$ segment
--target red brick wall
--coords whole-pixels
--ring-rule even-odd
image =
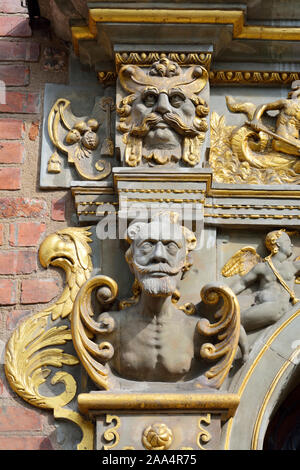
[[[0,358],[0,449],[55,449],[60,447],[56,444],[54,421],[52,414],[29,405],[15,394],[8,386],[4,372],[4,347],[11,333],[16,327],[19,320],[40,310],[61,293],[63,275],[54,269],[45,270],[40,266],[37,254],[39,245],[46,235],[69,224],[69,216],[73,208],[68,191],[41,191],[38,187],[42,113],[44,86],[46,82],[67,83],[67,70],[52,72],[43,67],[43,51],[45,47],[60,47],[61,43],[46,30],[31,31],[26,8],[22,6],[21,0],[0,0],[0,80],[6,84],[6,103],[0,103]]]

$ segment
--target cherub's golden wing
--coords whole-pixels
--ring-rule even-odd
[[[255,248],[250,246],[246,246],[236,252],[223,267],[221,272],[224,277],[230,277],[234,275],[238,274],[242,276],[248,273],[257,263],[261,261],[260,255],[256,252]]]

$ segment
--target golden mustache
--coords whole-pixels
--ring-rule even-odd
[[[165,113],[161,116],[154,113],[152,113],[145,117],[140,126],[134,126],[129,133],[133,136],[138,137],[143,137],[148,134],[151,129],[161,122],[165,122],[177,132],[181,135],[188,137],[194,137],[200,134],[194,127],[188,126],[180,119],[178,115],[171,113]]]

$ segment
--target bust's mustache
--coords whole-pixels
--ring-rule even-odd
[[[171,113],[165,113],[161,115],[155,113],[151,113],[144,118],[142,122],[139,126],[135,126],[130,130],[129,134],[136,137],[143,137],[148,134],[149,131],[160,123],[162,122],[166,123],[170,127],[174,129],[177,133],[186,137],[194,137],[199,135],[199,131],[196,130],[193,126],[189,126],[184,123],[177,114]]]
[[[159,263],[148,265],[147,266],[141,265],[135,261],[133,261],[133,265],[136,270],[141,274],[148,274],[155,273],[159,272],[171,275],[175,275],[179,273],[183,268],[185,266],[185,262],[184,261],[180,263],[180,265],[173,268],[167,263]]]

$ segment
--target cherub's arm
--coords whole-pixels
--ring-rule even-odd
[[[278,110],[282,109],[285,105],[285,99],[281,99],[276,101],[258,106],[255,112],[253,119],[255,122],[259,121],[264,113],[269,110]]]
[[[233,291],[236,295],[237,295],[246,289],[252,284],[257,281],[259,273],[259,269],[258,266],[260,265],[257,265],[249,271],[246,275],[242,276],[236,276],[233,280],[229,285],[229,286]]]

